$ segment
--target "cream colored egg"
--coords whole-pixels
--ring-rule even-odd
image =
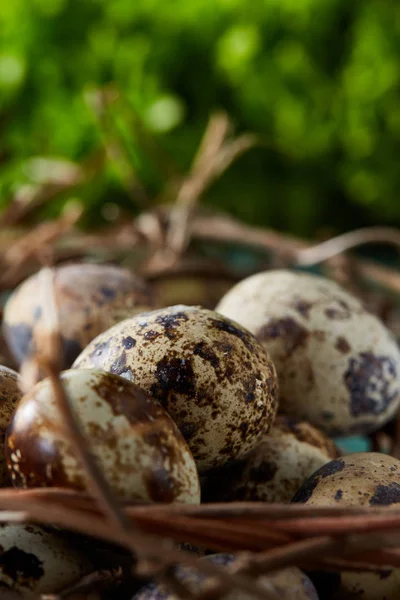
[[[19,524],[1,524],[0,529],[0,596],[3,597],[2,589],[16,591],[24,598],[37,598],[39,594],[60,592],[90,572],[93,568],[88,559],[72,545],[65,535],[42,528],[38,526]]]
[[[18,402],[22,396],[19,386],[19,377],[17,373],[7,367],[0,365],[0,487],[6,487],[10,485],[10,480],[8,474],[7,465],[4,450],[4,443],[7,428],[9,425]]]
[[[365,310],[360,301],[326,278],[282,270],[258,273],[239,283],[221,300],[216,309],[223,314],[240,322],[251,331],[269,352],[276,366],[280,385],[280,410],[292,418],[307,421],[333,435],[373,432],[392,418],[400,406],[400,350],[392,334],[377,318]]]
[[[63,360],[63,368],[69,368],[74,360],[86,345],[101,332],[112,326],[115,322],[152,306],[149,289],[143,281],[126,269],[113,265],[80,263],[59,266],[55,270],[55,294],[62,340]],[[32,342],[34,330],[39,330],[45,321],[48,299],[48,289],[43,286],[40,272],[30,277],[15,290],[7,302],[4,312],[3,330],[10,349],[19,365],[25,360],[33,349]]]
[[[310,579],[296,567],[291,567],[257,577],[258,584],[271,594],[271,599],[284,600],[318,600],[318,595]],[[203,575],[190,568],[179,568],[177,572],[178,578],[194,592],[205,592],[207,578]],[[142,588],[131,600],[178,600],[174,593],[169,593],[162,585],[150,584]],[[209,561],[215,565],[223,568],[228,567],[234,562],[234,556],[226,554],[216,554],[199,559]],[[237,590],[232,590],[221,595],[221,600],[253,600],[256,598],[252,594]]]
[[[312,426],[305,422],[295,422],[285,417],[278,417],[269,433],[264,436],[258,446],[242,459],[231,463],[226,466],[208,473],[202,486],[202,492],[203,500],[212,502],[247,501],[270,502],[290,502],[294,494],[299,488],[315,471],[328,462],[337,457],[338,453],[332,441]]]
[[[391,506],[400,509],[400,461],[387,455],[376,453],[357,453],[334,460],[322,467],[306,481],[293,498],[293,502],[300,502],[315,506]],[[400,596],[400,569],[387,568],[383,575],[363,572],[359,573],[342,572],[340,587],[333,599],[382,600],[398,600]]]
[[[133,501],[198,503],[200,494],[198,476],[193,458],[175,423],[156,401],[134,384],[116,375],[95,370],[70,370],[63,372],[61,378],[88,440],[88,446],[96,458],[113,490],[120,498]],[[13,483],[17,487],[62,486],[80,489],[85,487],[84,471],[66,434],[50,381],[46,380],[36,385],[20,402],[9,429],[6,442],[7,459]]]
[[[210,310],[187,306],[176,306],[137,315],[116,325],[93,340],[77,359],[73,366],[80,368],[100,368],[123,376],[135,382],[157,399],[174,419],[188,443],[199,469],[205,469],[222,464],[244,455],[253,448],[272,424],[277,410],[277,380],[274,365],[262,346],[247,330],[230,320]]]

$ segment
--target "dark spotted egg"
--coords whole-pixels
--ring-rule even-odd
[[[3,590],[11,590],[17,592],[21,598],[37,598],[39,594],[56,593],[71,585],[91,571],[93,567],[83,553],[79,552],[63,534],[45,529],[38,526],[18,524],[1,524],[0,529],[0,597],[3,599]]]
[[[244,458],[205,474],[202,490],[203,500],[212,502],[247,501],[272,502],[290,502],[296,491],[316,470],[339,455],[333,442],[322,433],[306,422],[296,422],[284,417],[278,417],[268,434],[264,435],[260,443]]]
[[[116,266],[81,263],[58,266],[55,271],[55,288],[63,351],[63,368],[68,368],[84,347],[95,337],[119,320],[152,306],[148,288],[143,281],[127,270]],[[47,289],[42,287],[40,272],[29,278],[16,289],[7,302],[4,312],[3,331],[10,349],[17,363],[21,364],[32,350],[32,340],[34,328],[40,328],[45,316]]]
[[[19,377],[16,372],[4,366],[0,365],[0,487],[7,487],[11,483],[8,475],[7,466],[4,450],[4,443],[7,428],[9,425],[18,402],[22,396],[19,386]]]
[[[327,463],[314,473],[300,488],[293,498],[293,502],[304,503],[315,506],[360,506],[383,507],[391,506],[400,510],[400,461],[390,456],[378,453],[358,453],[345,456]],[[371,600],[398,600],[400,596],[400,569],[386,568],[382,574],[363,572],[357,573],[345,572],[341,573],[340,589],[337,598]]]
[[[258,273],[239,283],[221,300],[216,309],[226,316],[237,320],[250,330],[269,352],[276,366],[280,387],[280,410],[292,418],[307,421],[333,435],[345,435],[353,433],[366,433],[376,430],[393,417],[400,405],[400,350],[392,334],[377,318],[365,310],[360,302],[334,282],[322,277],[281,270]]]
[[[271,600],[318,600],[317,592],[308,577],[296,567],[289,567],[266,575],[262,575],[257,578],[257,583],[269,593]],[[207,578],[193,568],[177,568],[177,577],[193,592],[206,592]],[[174,593],[169,593],[163,586],[154,583],[143,587],[131,600],[178,600]],[[219,567],[229,567],[235,560],[234,555],[224,554],[215,554],[200,559],[200,561],[208,561]],[[220,600],[252,600],[256,598],[251,593],[233,590],[222,595]]]
[[[273,363],[259,342],[245,329],[236,323],[212,311],[192,306],[176,306],[137,315],[116,325],[93,340],[77,359],[74,366],[81,368],[100,368],[123,376],[135,382],[158,400],[174,419],[188,443],[198,467],[202,470],[219,465],[244,455],[253,448],[272,424],[277,408],[277,379]]]
[[[88,439],[89,446],[101,467],[112,489],[120,498],[135,501],[199,503],[200,498],[198,475],[193,458],[183,438],[175,424],[159,403],[134,384],[116,375],[96,370],[70,370],[62,373],[61,379]],[[85,489],[84,471],[63,428],[62,417],[56,403],[51,382],[44,379],[22,398],[15,413],[7,434],[6,445],[7,460],[13,484],[17,487],[62,486],[79,489]]]

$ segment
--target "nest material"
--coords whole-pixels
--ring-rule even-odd
[[[39,368],[46,371],[52,381],[64,423],[87,473],[88,494],[58,489],[41,489],[25,491],[6,489],[0,491],[1,520],[9,521],[25,521],[51,524],[120,545],[132,552],[135,557],[135,573],[158,577],[177,591],[178,584],[170,568],[178,563],[195,567],[212,578],[207,595],[217,597],[230,587],[251,592],[255,597],[272,599],[274,595],[258,586],[254,576],[281,567],[293,565],[312,570],[319,569],[326,571],[358,570],[383,572],[389,567],[400,567],[400,510],[380,508],[319,508],[304,506],[244,503],[192,506],[158,505],[140,506],[121,506],[113,496],[103,476],[87,451],[87,444],[61,383],[57,364],[58,344],[57,310],[54,302],[52,269],[44,268],[42,283],[47,286],[49,303],[47,332],[37,342],[38,354],[21,369],[27,387],[34,383]],[[335,278],[345,282],[371,302],[363,275],[370,274],[371,265],[345,256],[338,270],[338,263],[328,265]],[[286,256],[285,264],[298,264],[303,256],[319,256],[316,249],[302,250],[303,244],[274,233],[273,242],[267,245],[270,255]],[[199,559],[191,553],[178,549],[178,544],[184,542],[216,551],[234,552],[239,558],[228,571]],[[391,453],[398,455],[399,442],[396,432],[381,432],[374,436],[375,449],[382,449],[382,444],[389,443]],[[159,270],[156,277],[153,260],[150,280],[156,280],[161,274],[187,272],[183,261]],[[319,252],[336,251],[347,245],[346,238],[340,238],[319,247]],[[250,229],[227,219],[226,226],[232,240],[232,230],[249,233]],[[397,273],[382,268],[383,273],[391,278],[385,280],[386,286],[396,290]],[[54,257],[70,234],[65,232],[51,248]],[[126,225],[124,234],[113,239],[112,251],[120,250],[117,240],[122,239],[125,248]],[[24,275],[34,264],[30,259],[22,261]],[[385,294],[376,302],[375,309],[384,305]],[[272,246],[283,240],[278,250],[271,250]],[[193,593],[186,589],[184,597],[192,597]],[[22,277],[20,271],[14,271],[13,277]],[[260,230],[256,230],[255,238],[259,241]],[[99,579],[93,576],[92,583],[97,585]],[[356,240],[361,235],[351,234]],[[79,241],[79,234],[72,236]]]
[[[177,596],[199,600],[221,596],[227,589],[240,589],[265,600],[276,600],[276,594],[257,585],[255,575],[291,565],[312,570],[337,571],[347,570],[384,572],[388,566],[400,568],[400,508],[318,508],[307,506],[252,503],[206,504],[199,506],[153,505],[144,506],[122,505],[115,499],[103,475],[87,450],[88,446],[61,382],[58,367],[59,339],[56,304],[54,299],[52,269],[44,268],[42,280],[49,300],[47,329],[36,342],[37,353],[22,368],[23,383],[27,388],[35,383],[39,370],[45,371],[51,379],[66,430],[86,471],[87,494],[64,489],[0,490],[0,517],[3,522],[34,522],[54,525],[122,546],[133,554],[136,574],[158,578],[169,586]],[[204,146],[185,184],[181,186],[177,202],[172,208],[143,214],[135,222],[125,221],[106,231],[87,234],[74,229],[80,213],[74,210],[58,220],[43,224],[31,229],[16,227],[23,213],[21,206],[11,206],[2,219],[10,228],[0,238],[0,291],[8,291],[44,264],[58,264],[67,260],[109,260],[132,265],[155,285],[163,279],[190,276],[230,284],[249,273],[236,270],[226,263],[207,260],[190,262],[192,240],[218,245],[227,242],[262,251],[261,268],[324,265],[324,272],[355,293],[400,336],[400,321],[397,305],[400,292],[400,276],[397,271],[344,253],[353,247],[368,242],[388,242],[400,248],[400,231],[387,228],[375,228],[360,230],[314,245],[275,232],[247,226],[223,215],[205,214],[198,210],[196,202],[205,180],[214,178],[233,157],[254,143],[248,136],[226,145],[226,125],[217,120],[211,141],[205,136]],[[222,569],[178,547],[183,542],[216,551],[234,552],[238,558],[230,569]],[[196,595],[177,579],[171,569],[176,563],[194,567],[210,578],[206,591]],[[374,447],[400,457],[400,422],[373,436]],[[60,596],[84,595],[88,588],[113,583],[121,573],[94,574]],[[11,364],[6,348],[0,346],[5,363]]]

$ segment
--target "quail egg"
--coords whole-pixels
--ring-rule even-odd
[[[367,452],[348,455],[330,462],[320,468],[303,484],[295,495],[292,501],[317,506],[386,506],[397,505],[400,509],[400,461],[385,454]],[[349,599],[355,598],[365,600],[397,600],[400,596],[400,569],[388,568],[383,574],[347,572],[341,573],[340,587],[335,598],[340,599],[344,598]]]
[[[266,576],[259,576],[258,583],[267,590],[271,591],[274,597],[284,600],[318,600],[317,594],[313,585],[308,577],[296,567],[292,567],[270,573]],[[140,590],[131,600],[177,600],[176,596],[166,590],[163,586],[155,584],[149,584]],[[189,587],[190,591],[199,592],[205,591],[205,585],[207,578],[193,569],[189,568],[179,568],[177,571],[178,578]],[[216,554],[200,559],[209,561],[218,566],[224,567],[231,565],[234,560],[234,556],[226,554]],[[251,600],[254,598],[251,594],[236,590],[225,593],[220,600]]]
[[[4,450],[4,444],[6,432],[18,402],[22,395],[18,383],[19,376],[16,372],[4,366],[0,365],[0,487],[7,487],[10,483],[7,469],[7,465]]]
[[[61,379],[88,439],[91,450],[101,467],[112,489],[122,499],[140,501],[198,503],[200,494],[198,476],[193,458],[184,440],[175,424],[159,403],[134,384],[116,375],[96,370],[70,370],[62,373]],[[51,383],[48,379],[39,383],[21,399],[7,433],[6,444],[7,459],[13,484],[17,487],[62,486],[79,489],[85,488],[84,471],[77,458],[72,444],[63,428],[62,416],[57,406]]]
[[[264,435],[259,445],[244,458],[217,469],[206,474],[202,493],[204,501],[216,502],[243,501],[276,502],[290,502],[293,496],[303,482],[309,478],[318,468],[337,457],[338,453],[332,441],[319,431],[305,422],[295,422],[285,417],[278,417],[268,434]]]
[[[144,282],[127,270],[116,266],[81,263],[59,266],[55,271],[55,292],[62,338],[63,358],[63,368],[68,368],[81,351],[93,338],[116,322],[151,306],[150,294]],[[46,299],[39,272],[29,278],[18,287],[7,301],[4,312],[3,332],[16,361],[20,365],[32,350],[33,331],[41,325],[46,309]]]
[[[366,433],[376,430],[393,417],[400,405],[400,350],[392,334],[377,318],[365,310],[360,302],[334,282],[323,277],[280,270],[258,273],[239,283],[220,301],[216,310],[230,318],[237,320],[250,330],[269,352],[276,366],[280,385],[280,410],[292,418],[308,421],[331,435],[347,435],[353,433]]]
[[[179,305],[137,315],[116,325],[93,340],[76,360],[73,366],[79,368],[100,368],[134,381],[157,399],[173,418],[187,441],[200,470],[220,465],[245,454],[253,448],[272,424],[277,408],[278,387],[274,365],[260,343],[244,328],[232,321],[212,311],[198,307]]]
[[[37,526],[21,524],[1,524],[0,529],[0,592],[3,599],[2,590],[12,590],[20,593],[23,598],[37,597],[38,594],[59,592],[64,588],[72,584],[91,571],[93,567],[83,554],[77,551],[62,533],[56,532]]]

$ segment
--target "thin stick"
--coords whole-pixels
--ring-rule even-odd
[[[372,227],[368,228],[363,228],[348,232],[328,240],[324,242],[298,251],[296,261],[299,265],[308,266],[314,265],[325,261],[356,247],[372,243],[390,244],[400,251],[400,232],[398,229],[389,227]]]

